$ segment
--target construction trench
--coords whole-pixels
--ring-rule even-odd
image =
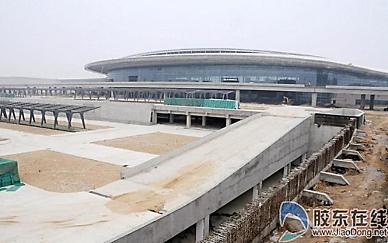
[[[201,242],[210,243],[215,243],[254,242],[262,242],[265,237],[279,224],[279,212],[280,204],[284,201],[291,201],[300,199],[307,190],[312,187],[314,182],[321,176],[321,172],[328,169],[336,158],[341,155],[343,150],[348,147],[356,130],[356,119],[351,119],[347,125],[334,137],[317,152],[313,153],[298,166],[291,171],[289,175],[276,185],[260,193],[258,198],[245,206],[241,212],[230,217],[227,221],[222,223],[212,231],[209,236]]]

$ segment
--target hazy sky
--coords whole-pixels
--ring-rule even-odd
[[[0,0],[0,76],[22,76],[66,78],[95,77],[99,75],[84,70],[84,65],[90,62],[105,59],[122,57],[139,52],[175,48],[210,47],[224,47],[277,50],[319,55],[346,62],[388,70],[388,0],[286,0],[282,1],[270,0],[151,0],[132,1],[124,0]]]

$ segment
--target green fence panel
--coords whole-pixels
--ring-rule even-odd
[[[238,102],[234,100],[214,99],[205,99],[185,98],[165,98],[164,100],[164,104],[168,105],[187,106],[203,107],[216,108],[234,109],[238,109]]]
[[[217,108],[234,109],[238,109],[238,102],[234,100],[230,100],[214,99],[205,99],[204,102],[204,107]]]

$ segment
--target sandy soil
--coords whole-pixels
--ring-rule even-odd
[[[49,128],[40,127],[40,124],[38,120],[37,121],[36,126],[23,125],[13,124],[15,123],[0,122],[0,128],[18,131],[28,133],[40,135],[45,135],[47,136],[61,134],[68,132],[69,131],[63,131],[67,129],[66,124],[66,122],[62,121],[59,122],[60,127],[59,128],[64,130],[56,130]],[[86,123],[87,130],[93,130],[111,128],[107,126],[101,126],[88,124]],[[84,130],[81,123],[73,122],[72,125],[74,126],[74,130],[76,131],[80,131]],[[53,121],[48,120],[46,126],[52,127]]]
[[[214,164],[210,161],[205,161],[203,162],[194,164],[186,166],[178,171],[174,176],[165,179],[155,184],[158,187],[169,189],[180,190],[184,190],[185,188],[195,186],[200,184],[202,179],[207,178],[214,170]]]
[[[153,133],[122,138],[109,140],[104,140],[95,143],[98,144],[118,148],[148,153],[161,155],[193,141],[198,138],[189,136],[179,135],[157,132]]]
[[[173,198],[183,190],[189,187],[194,187],[199,184],[213,172],[215,168],[211,161],[203,161],[205,162],[188,165],[179,170],[177,173],[172,176],[154,183],[152,187],[160,189],[170,189],[167,193],[163,195],[148,189],[127,193],[114,197],[105,205],[114,212],[124,214],[149,210],[150,211],[159,212],[163,210],[165,203],[168,198]]]
[[[151,211],[158,212],[162,210],[164,206],[166,198],[162,195],[150,190],[142,190],[128,193],[115,197],[105,205],[114,212],[118,213],[125,214],[150,210]]]
[[[362,171],[361,173],[347,171],[344,175],[351,184],[348,186],[330,185],[323,183],[317,184],[315,190],[327,193],[334,201],[334,205],[330,208],[350,209],[355,208],[363,209],[382,208],[384,205],[384,200],[388,194],[388,185],[387,181],[388,171],[388,114],[383,112],[367,112],[366,117],[368,121],[366,126],[361,130],[365,131],[365,138],[359,141],[357,141],[365,145],[365,151],[360,151],[367,161],[363,162],[357,162],[357,164]],[[305,237],[297,239],[297,242],[307,243],[308,242],[353,242],[357,243],[368,242],[375,242],[375,239],[368,240],[364,238],[347,239],[341,238],[313,237],[308,233]],[[304,205],[312,219],[312,207]],[[314,208],[318,208],[316,205]]]
[[[88,191],[120,179],[121,166],[114,165],[98,161],[83,158],[70,155],[47,150],[38,151],[7,156],[5,158],[18,161],[19,172],[22,182],[35,186],[48,191],[59,192],[71,192]]]

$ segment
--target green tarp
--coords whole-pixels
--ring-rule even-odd
[[[215,108],[234,109],[238,109],[239,107],[238,101],[233,100],[217,99],[205,99],[185,98],[165,98],[164,100],[164,104],[169,105],[187,106],[204,107]]]
[[[12,160],[0,159],[0,188],[3,187],[13,185],[18,185],[22,182],[20,182],[20,178],[18,172],[18,167],[17,162]]]

